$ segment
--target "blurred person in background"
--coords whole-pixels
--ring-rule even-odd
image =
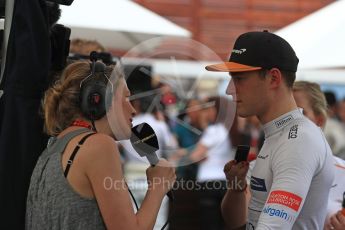
[[[338,116],[340,120],[344,125],[345,123],[345,98],[343,98],[339,103]]]
[[[327,90],[329,91],[324,91],[324,94],[327,102],[328,108],[327,112],[328,116],[328,118],[333,118],[338,119],[337,115],[338,113],[338,102],[335,93],[332,91],[331,91]]]
[[[177,125],[174,129],[174,133],[176,134],[178,142],[180,147],[185,148],[192,147],[196,144],[199,139],[201,134],[200,130],[203,130],[208,124],[205,115],[207,114],[203,112],[203,109],[200,101],[196,99],[191,99],[186,102],[186,107],[183,114],[179,117],[181,121]]]
[[[178,114],[178,103],[177,105],[178,100],[177,95],[176,95],[172,86],[166,83],[160,82],[156,87],[160,92],[161,97],[160,98],[160,102],[163,108],[164,112],[163,114],[168,125],[173,128],[176,124],[175,123],[175,119]]]
[[[208,124],[206,111],[202,108],[201,101],[196,99],[191,99],[187,101],[186,106],[183,113],[176,119],[176,124],[173,129],[173,131],[177,139],[179,146],[187,151],[187,156],[192,152],[200,138],[204,129],[205,129]],[[181,161],[176,164],[180,166],[177,169],[177,178],[182,178],[186,180],[191,180],[195,181],[197,173],[198,166],[198,162],[193,163],[187,162],[189,163],[184,162],[185,156]],[[178,154],[173,154],[170,159],[174,161],[174,156],[178,156]]]
[[[345,160],[345,98],[339,102],[339,106],[338,115],[340,120],[342,133],[344,137],[344,139],[342,139],[342,146],[337,154],[337,156]]]
[[[344,98],[339,102],[338,115],[338,116],[343,128],[345,127],[345,98]]]
[[[101,52],[105,52],[105,49],[98,41],[94,40],[89,40],[77,38],[76,39],[72,39],[70,43],[70,53],[83,55],[88,56],[92,51]]]
[[[293,87],[294,97],[298,106],[303,109],[303,114],[320,127],[324,128],[327,121],[327,103],[324,95],[321,90],[319,85],[315,83],[304,81],[296,81]],[[327,209],[327,216],[324,229],[327,230],[332,230],[330,229],[338,230],[345,229],[345,217],[341,214],[343,195],[345,191],[345,161],[335,156],[333,158],[334,163],[335,175],[334,181],[330,191]]]
[[[250,147],[249,159],[255,159],[256,156],[259,152],[263,144],[264,140],[264,133],[261,126],[260,122],[256,116],[251,116],[246,118],[238,117],[237,116],[238,122],[238,130],[242,138],[241,144],[244,145],[249,145]]]
[[[333,154],[343,159],[345,159],[345,129],[339,119],[338,113],[339,111],[339,104],[337,101],[335,94],[331,91],[325,91],[324,94],[327,102],[328,108],[327,112],[328,116],[327,117],[327,121],[324,128],[324,132],[327,140],[332,150]]]
[[[220,205],[223,197],[226,191],[226,179],[222,169],[225,163],[234,158],[229,132],[231,117],[228,110],[230,105],[229,100],[223,97],[216,96],[218,97],[210,97],[204,104],[208,125],[203,132],[200,139],[196,145],[194,150],[189,154],[185,151],[186,156],[189,162],[193,163],[198,162],[198,168],[196,180],[200,186],[198,189],[199,203],[200,223],[201,229],[208,230],[220,230],[225,228],[225,225],[221,215]]]

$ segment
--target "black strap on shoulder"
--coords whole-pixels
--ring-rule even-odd
[[[71,166],[76,155],[76,154],[80,148],[83,143],[84,143],[87,138],[95,134],[96,133],[92,133],[85,135],[79,142],[77,146],[74,149],[74,150],[69,159],[67,162],[67,164],[64,172],[64,176],[67,178],[68,173]]]

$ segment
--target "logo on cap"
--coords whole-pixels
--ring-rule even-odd
[[[245,50],[247,49],[243,49],[237,50],[238,49],[233,49],[232,52],[232,53],[241,54],[247,51]]]

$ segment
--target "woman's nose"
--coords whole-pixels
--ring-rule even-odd
[[[135,109],[131,103],[130,102],[131,112],[132,117],[134,117],[137,113]]]

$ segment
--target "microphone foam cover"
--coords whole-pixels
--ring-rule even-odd
[[[132,134],[130,138],[130,141],[133,147],[137,153],[141,156],[146,156],[150,154],[155,154],[155,153],[159,148],[158,140],[156,135],[154,131],[150,125],[146,123],[142,123],[132,128]]]

